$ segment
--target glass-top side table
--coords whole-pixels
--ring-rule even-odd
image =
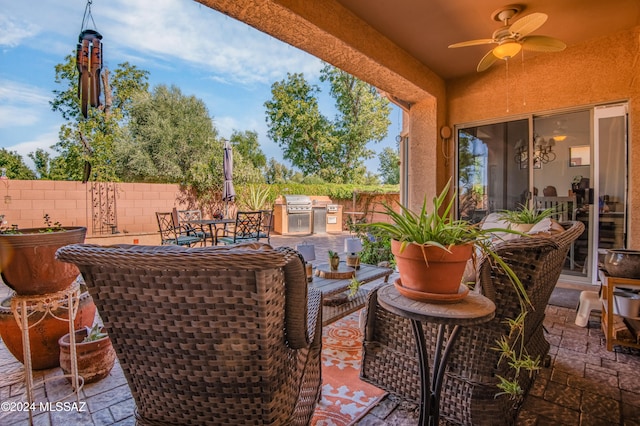
[[[471,292],[463,299],[455,303],[428,303],[410,299],[400,294],[392,283],[381,288],[378,292],[378,302],[381,307],[393,314],[410,320],[417,347],[421,389],[421,397],[419,425],[438,425],[439,419],[439,406],[440,394],[446,366],[450,352],[455,343],[460,327],[478,325],[489,321],[495,317],[495,305],[491,300],[478,293]],[[438,324],[436,345],[433,362],[433,379],[429,378],[429,365],[428,352],[422,326],[422,322]],[[445,344],[445,325],[453,326]]]

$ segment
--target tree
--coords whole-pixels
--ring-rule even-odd
[[[399,155],[396,149],[387,146],[379,155],[379,166],[378,170],[383,183],[386,184],[399,184],[400,180]]]
[[[369,142],[378,142],[385,137],[390,122],[389,118],[390,108],[387,100],[378,95],[375,88],[336,68],[328,65],[321,70],[321,81],[329,83],[331,96],[335,99],[337,112],[335,120],[331,121],[320,113],[316,94],[321,93],[318,87],[307,82],[302,74],[288,74],[286,79],[272,85],[272,99],[265,103],[269,137],[282,148],[284,158],[289,160],[306,175],[315,174],[328,182],[343,183],[362,183],[365,172],[364,160],[372,158],[373,152],[366,147]]]
[[[124,146],[120,145],[116,150],[121,162],[119,169],[126,181],[138,181],[191,184],[200,188],[211,188],[214,182],[222,182],[222,144],[215,139],[217,135],[205,103],[194,96],[186,96],[175,86],[158,85],[149,93],[140,93],[133,101],[129,110],[130,118],[129,127],[130,133]]]
[[[50,154],[41,148],[38,148],[36,151],[28,154],[29,158],[33,160],[38,178],[41,179],[51,179],[51,164],[52,162]]]
[[[378,142],[385,138],[390,124],[389,115],[391,111],[388,100],[380,96],[374,87],[335,67],[327,65],[322,69],[320,80],[330,82],[330,94],[336,100],[336,104],[339,114],[334,123],[334,131],[340,144],[339,149],[342,165],[341,172],[342,182],[347,183],[352,182],[359,183],[365,172],[364,160],[373,158],[374,152],[366,147],[369,142]]]
[[[258,133],[255,131],[247,131],[241,132],[234,130],[230,138],[230,142],[234,150],[234,154],[239,152],[243,158],[251,162],[256,169],[263,169],[266,165],[266,157],[260,148],[258,140]]]
[[[273,158],[270,158],[265,170],[265,177],[266,183],[270,184],[279,183],[285,183],[291,179],[293,174],[293,171],[284,165]]]
[[[35,175],[32,170],[27,167],[23,160],[21,155],[14,151],[9,151],[4,148],[0,148],[0,168],[5,169],[6,177],[10,179],[30,180],[35,179]]]
[[[78,73],[75,62],[75,55],[67,55],[65,63],[55,65],[55,82],[64,85],[63,90],[54,90],[54,98],[50,103],[52,110],[60,112],[63,118],[69,122],[62,125],[59,135],[59,141],[53,148],[59,155],[50,162],[50,177],[56,179],[82,180],[85,162],[89,162],[92,167],[92,179],[104,181],[118,181],[118,176],[114,159],[114,145],[125,135],[129,109],[133,98],[137,94],[148,90],[148,71],[141,70],[126,62],[118,66],[113,74],[113,79],[109,81],[107,68],[103,70],[104,102],[102,108],[91,108],[87,120],[82,116],[78,97]]]

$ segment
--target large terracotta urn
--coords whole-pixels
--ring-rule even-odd
[[[59,366],[60,349],[58,342],[61,336],[69,333],[69,322],[57,319],[48,314],[45,317],[43,312],[34,312],[29,319],[29,324],[34,324],[29,331],[29,338],[31,349],[32,370],[36,370],[52,368]],[[9,297],[0,302],[0,336],[5,346],[18,361],[24,364],[24,357],[22,341],[22,333],[11,310],[11,298]],[[80,297],[78,309],[74,323],[76,329],[91,326],[95,320],[96,306],[88,292],[83,292]],[[67,303],[65,299],[62,304],[51,312],[61,318],[68,319]],[[42,321],[38,322],[42,317]]]
[[[419,293],[436,294],[455,294],[459,292],[461,282],[467,262],[471,257],[474,245],[469,244],[450,247],[450,252],[434,246],[424,246],[412,243],[407,244],[403,250],[401,250],[402,243],[396,240],[391,240],[391,250],[395,258],[400,277],[402,287]]]
[[[0,234],[0,274],[3,281],[19,295],[39,295],[58,292],[67,288],[76,278],[79,274],[79,270],[74,264],[62,262],[55,259],[55,252],[61,247],[70,244],[85,242],[86,227],[69,227],[62,231],[48,232],[46,228],[33,228],[21,229],[16,233]]]

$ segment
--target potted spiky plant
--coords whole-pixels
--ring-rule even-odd
[[[395,284],[408,297],[420,300],[464,297],[464,287],[461,291],[461,281],[467,262],[474,256],[480,254],[489,257],[507,273],[521,296],[527,300],[526,293],[521,282],[511,269],[492,249],[492,242],[497,232],[518,232],[501,228],[482,229],[479,225],[465,220],[456,220],[451,217],[455,195],[446,203],[452,181],[449,181],[441,193],[433,199],[432,211],[428,211],[426,197],[419,212],[415,212],[399,204],[399,211],[384,203],[384,212],[391,222],[377,222],[365,226],[388,232],[391,238],[391,249],[396,261],[401,280]]]
[[[529,232],[533,226],[539,223],[543,220],[557,215],[556,209],[553,207],[545,209],[539,209],[534,206],[528,207],[525,205],[521,204],[517,210],[504,210],[499,213],[498,218],[511,224],[511,229],[523,232]]]

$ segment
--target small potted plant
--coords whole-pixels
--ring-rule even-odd
[[[75,344],[78,370],[78,374],[83,377],[85,384],[95,382],[104,378],[109,374],[115,363],[116,355],[108,335],[103,329],[102,326],[96,323],[92,328],[86,327],[80,329],[75,332]],[[59,339],[60,353],[60,366],[65,374],[70,374],[71,369],[70,342],[70,334],[68,333]]]
[[[328,252],[330,268],[334,271],[338,270],[339,266],[340,260],[338,253],[331,250],[328,251]]]
[[[553,207],[545,209],[539,209],[534,206],[530,207],[520,204],[519,210],[503,210],[498,215],[499,219],[511,223],[511,229],[522,232],[529,232],[533,227],[535,225],[547,218],[551,218],[557,214],[556,209]]]

